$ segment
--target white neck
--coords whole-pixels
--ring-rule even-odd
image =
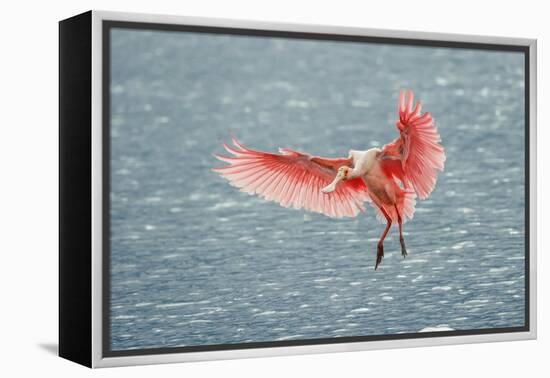
[[[347,180],[352,179],[366,175],[372,168],[375,164],[377,155],[380,150],[376,148],[373,148],[366,151],[350,151],[350,155],[353,159],[353,163],[354,167],[349,170],[346,178]],[[335,190],[339,182],[344,180],[344,177],[342,175],[338,174],[331,183],[321,190],[325,193],[329,193]]]
[[[362,174],[362,173],[356,166],[348,171],[347,179],[353,179],[361,176]]]
[[[374,165],[376,161],[376,157],[380,149],[373,148],[366,151],[354,151],[353,157],[354,163],[354,167],[352,171],[350,171],[350,178],[353,173],[353,177],[359,177],[367,174],[371,170]]]

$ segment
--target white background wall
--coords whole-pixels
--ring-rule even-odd
[[[543,144],[550,138],[545,127],[548,116],[550,74],[545,71],[549,52],[544,46],[550,39],[550,29],[543,1],[453,1],[395,0],[364,1],[232,0],[173,0],[20,1],[3,2],[0,39],[0,96],[0,159],[2,178],[0,186],[0,318],[0,375],[6,377],[39,375],[77,377],[83,376],[182,377],[256,376],[279,377],[303,375],[324,377],[343,376],[449,377],[482,376],[515,377],[548,375],[550,342],[547,290],[550,284],[543,254],[548,240],[548,229],[544,232],[543,213],[549,210],[543,197],[549,178],[545,164],[550,160],[550,149]],[[532,341],[377,351],[125,368],[105,369],[93,372],[55,356],[57,340],[57,301],[58,147],[57,116],[58,28],[57,21],[90,9],[98,9],[290,22],[328,24],[378,28],[539,38],[538,126],[539,144],[539,218],[538,267],[539,341]]]

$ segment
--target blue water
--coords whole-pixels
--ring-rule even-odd
[[[114,350],[418,332],[425,329],[464,330],[524,325],[524,79],[523,56],[519,53],[227,36],[173,32],[155,32],[115,29],[112,34],[111,238],[111,345]],[[396,137],[395,122],[398,89],[412,88],[435,118],[447,153],[446,166],[430,199],[418,202],[415,218],[404,226],[409,257],[402,259],[395,228],[386,239],[384,260],[378,271],[374,271],[376,243],[383,229],[371,209],[355,218],[339,220],[291,209],[240,192],[209,169],[223,164],[212,157],[232,130],[248,146],[269,151],[287,147],[323,156],[345,156],[348,150],[381,146]]]

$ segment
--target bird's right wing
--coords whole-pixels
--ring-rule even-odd
[[[317,157],[287,149],[280,149],[280,154],[257,151],[247,148],[233,137],[235,148],[224,144],[224,148],[234,156],[229,157],[220,155],[215,155],[218,159],[227,163],[224,167],[213,169],[233,185],[250,194],[255,194],[267,200],[279,202],[283,207],[291,207],[321,213],[330,217],[354,217],[361,211],[365,210],[362,202],[370,200],[367,187],[361,178],[341,182],[332,193],[322,193],[321,189],[331,183],[335,176],[339,167],[343,165],[351,165],[353,160],[342,158],[334,159]]]

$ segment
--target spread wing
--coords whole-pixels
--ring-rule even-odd
[[[331,217],[354,217],[361,211],[365,210],[363,202],[369,200],[367,188],[362,179],[358,178],[342,182],[332,193],[322,193],[321,189],[331,183],[335,176],[339,167],[343,165],[352,166],[352,159],[342,158],[331,159],[313,156],[288,149],[280,149],[278,154],[252,150],[244,146],[237,140],[233,138],[234,147],[222,145],[232,156],[213,155],[220,160],[229,164],[213,170],[229,181],[231,185],[239,188],[244,192],[257,195],[269,201],[276,201],[284,207],[291,207],[321,213]]]
[[[380,158],[383,169],[401,181],[405,187],[412,186],[419,198],[426,199],[435,187],[437,176],[437,171],[443,171],[446,157],[444,150],[440,143],[441,139],[430,113],[421,113],[421,103],[417,102],[413,107],[414,100],[413,91],[400,91],[398,107],[399,120],[395,123],[400,134],[394,141],[384,146]]]

